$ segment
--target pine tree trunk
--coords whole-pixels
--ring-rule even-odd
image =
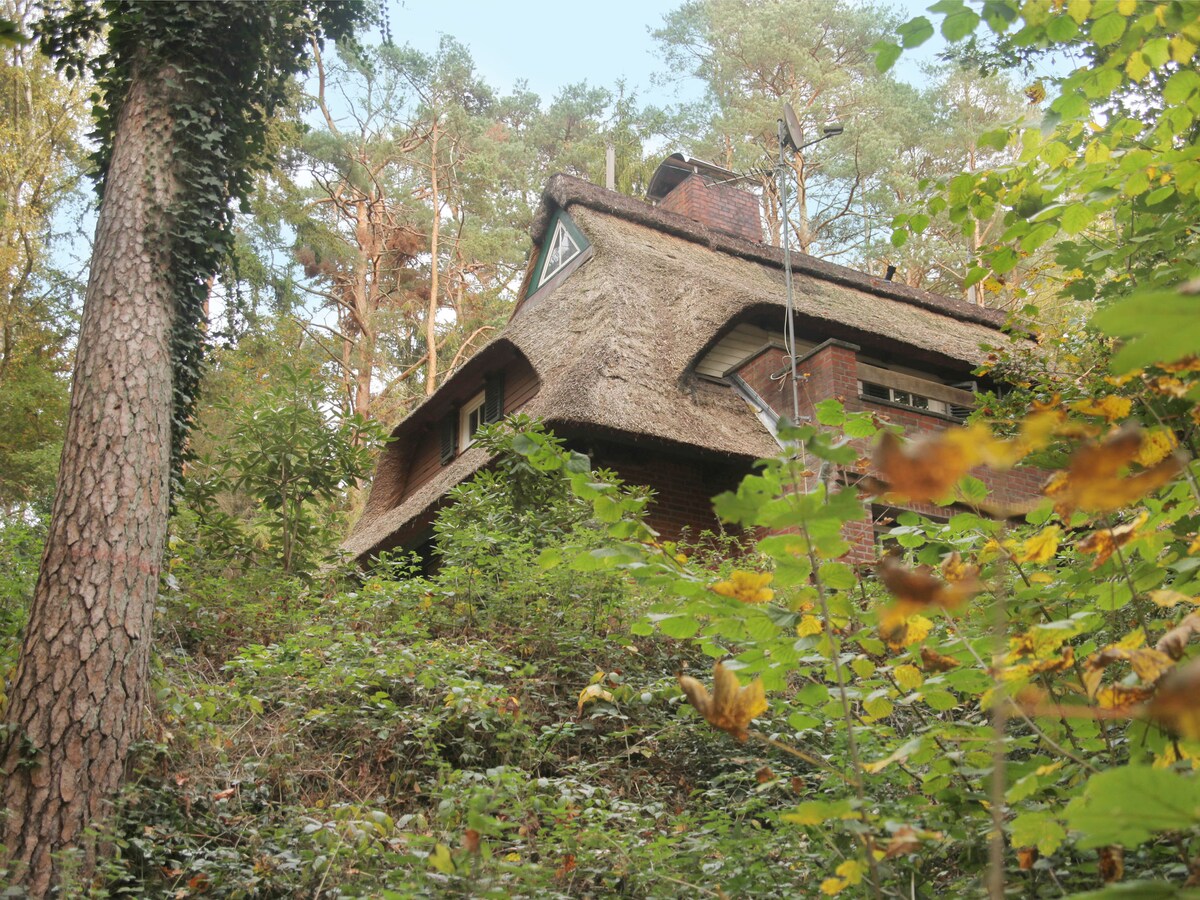
[[[167,523],[172,403],[172,373],[169,340],[173,317],[169,270],[171,220],[166,213],[179,190],[172,167],[166,73],[135,73],[119,118],[97,231],[78,345],[69,420],[52,518],[18,668],[11,687],[0,759],[5,777],[1,796],[8,813],[3,829],[13,879],[33,896],[45,896],[60,878],[50,854],[73,849],[84,851],[84,874],[92,868],[92,852],[84,844],[84,828],[102,816],[121,781],[129,747],[138,738],[146,688],[152,617]]]

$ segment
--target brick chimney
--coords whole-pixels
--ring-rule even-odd
[[[737,174],[712,164],[675,153],[662,162],[652,178],[646,198],[661,209],[690,218],[716,231],[758,244],[763,238],[758,199],[754,195],[735,186]]]

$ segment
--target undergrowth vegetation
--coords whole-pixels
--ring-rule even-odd
[[[970,896],[992,887],[1020,896],[1187,897],[1200,874],[1196,633],[1200,631],[1200,500],[1193,457],[1198,364],[1188,359],[1109,379],[1102,394],[1063,402],[1053,377],[1029,381],[1016,423],[975,424],[901,444],[886,421],[824,402],[816,424],[784,431],[790,449],[715,502],[742,537],[707,535],[694,546],[661,542],[642,522],[650,496],[598,471],[531,420],[514,418],[481,434],[497,463],[460,489],[436,522],[435,572],[397,555],[360,577],[334,568],[287,577],[281,564],[214,569],[213,533],[180,510],[160,610],[153,716],[132,779],[99,839],[108,851],[102,878],[76,888],[87,896],[354,897]],[[899,513],[876,565],[848,566],[843,529],[872,497],[945,506],[944,518]],[[1020,510],[995,508],[978,474],[1019,464],[1046,468],[1045,497]],[[841,474],[830,484],[807,476],[822,463]],[[874,477],[860,480],[866,452]]]

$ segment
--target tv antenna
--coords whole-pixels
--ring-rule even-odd
[[[794,294],[788,228],[789,222],[787,164],[785,152],[789,147],[792,155],[829,138],[842,134],[844,129],[840,124],[831,124],[824,127],[821,136],[807,142],[803,142],[803,135],[797,116],[791,104],[785,102],[783,106],[783,116],[778,122],[779,157],[777,172],[781,209],[781,240],[785,275],[786,299],[785,348],[789,356],[792,386],[793,424],[798,424],[800,417],[794,319]]]

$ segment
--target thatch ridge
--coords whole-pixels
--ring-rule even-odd
[[[535,244],[540,246],[554,208],[568,209],[571,205],[580,205],[634,222],[705,246],[711,249],[783,270],[783,254],[781,249],[764,244],[751,242],[716,231],[690,218],[655,207],[644,201],[602,188],[582,179],[561,173],[552,176],[543,193],[542,202],[531,226],[531,235]],[[928,309],[964,322],[972,322],[1000,330],[1009,318],[1003,312],[883,279],[799,252],[792,252],[791,261],[793,273],[811,275],[821,279]]]

